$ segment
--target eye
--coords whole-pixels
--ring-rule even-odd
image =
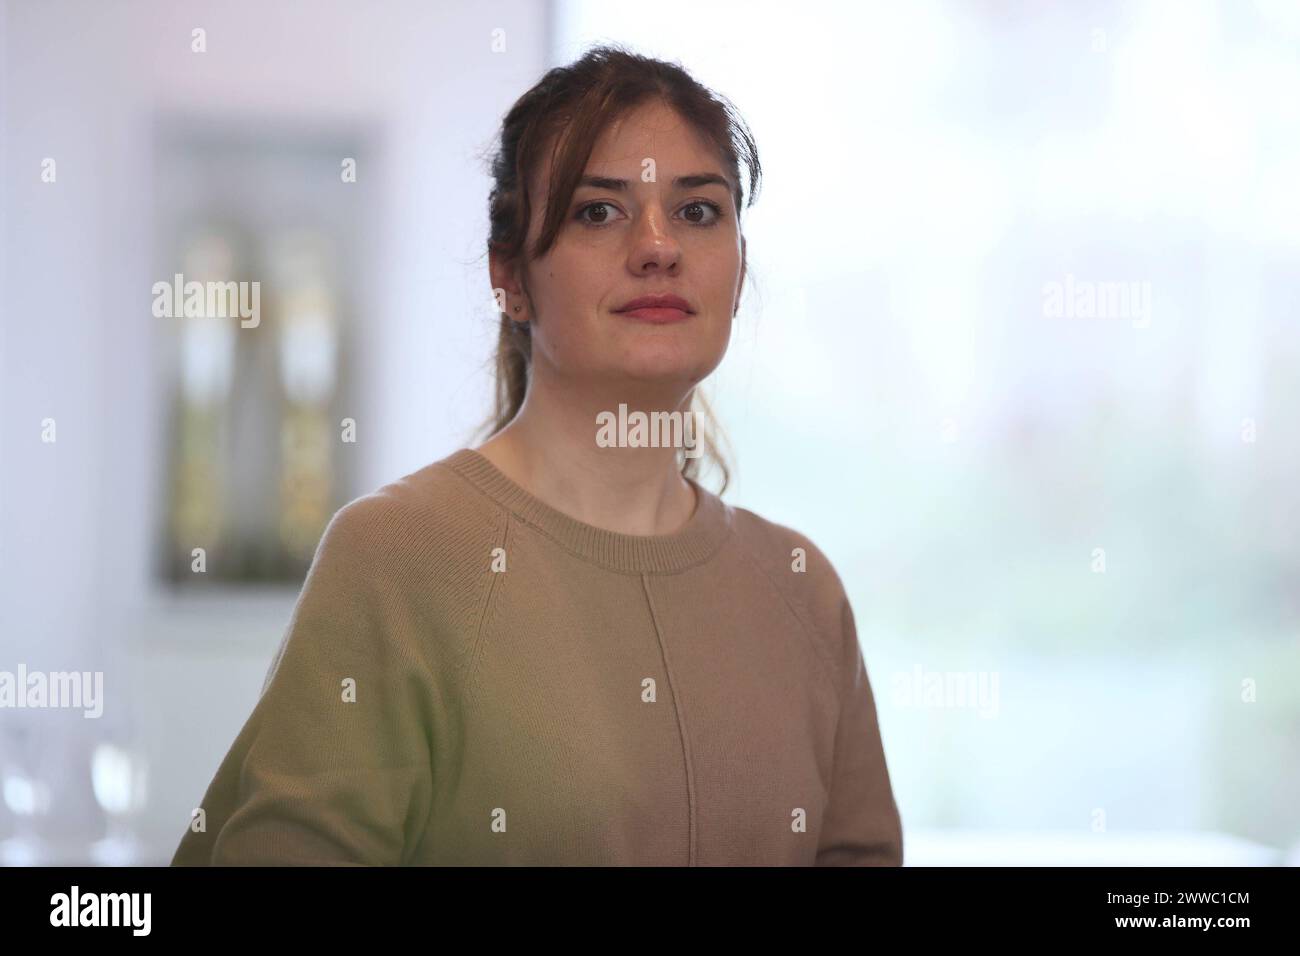
[[[684,207],[684,211],[687,216],[687,221],[697,225],[706,226],[715,226],[722,217],[722,211],[719,205],[710,201],[692,201]],[[707,210],[712,212],[712,219],[706,218],[702,221],[694,218],[698,211]]]
[[[585,224],[599,226],[606,225],[611,221],[609,210],[616,209],[611,203],[604,201],[596,201],[585,205],[579,208],[574,217]],[[600,210],[599,214],[593,214],[593,218],[584,218],[584,214],[591,210]]]
[[[707,227],[715,226],[723,216],[722,208],[715,202],[704,200],[696,200],[683,207],[683,217],[692,225]],[[614,221],[609,210],[618,211],[617,206],[607,201],[596,201],[580,206],[573,217],[586,225],[598,227],[609,225]]]

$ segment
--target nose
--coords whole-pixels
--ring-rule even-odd
[[[649,204],[636,222],[632,232],[631,248],[629,252],[628,266],[634,274],[661,271],[672,272],[680,267],[681,249],[680,244],[668,228],[667,214],[657,205]]]

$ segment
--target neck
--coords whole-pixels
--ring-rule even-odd
[[[635,535],[665,535],[678,531],[690,520],[696,505],[694,491],[680,473],[675,447],[602,447],[597,440],[599,413],[606,412],[618,417],[620,404],[627,405],[627,412],[688,411],[693,390],[689,387],[680,393],[636,393],[624,382],[605,390],[572,387],[548,388],[536,377],[516,418],[476,449],[508,477],[545,503],[583,522],[606,530]]]

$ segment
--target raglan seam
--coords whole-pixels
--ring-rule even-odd
[[[464,720],[468,721],[477,702],[477,663],[480,657],[484,640],[485,622],[495,596],[498,573],[489,570],[490,578],[478,612],[468,661],[463,665],[460,683],[464,706]],[[436,755],[431,749],[430,762],[433,778],[431,782],[431,800],[435,806],[438,798],[438,775],[440,770]],[[411,853],[417,852],[428,837],[434,814],[431,810],[418,837],[411,843]],[[500,540],[502,549],[507,548],[509,537],[509,518],[507,514],[505,524],[489,540]]]
[[[478,664],[482,654],[485,641],[485,623],[494,598],[498,592],[497,581],[500,575],[509,573],[509,546],[512,514],[507,510],[504,516],[498,514],[498,520],[505,517],[493,539],[499,541],[507,562],[507,570],[502,572],[488,571],[490,578],[475,627],[475,635],[469,659],[466,664],[462,683],[467,692],[466,709],[467,715],[478,702]]]
[[[814,633],[816,629],[809,624],[804,615],[811,614],[805,603],[789,595],[752,552],[748,544],[743,541],[738,549],[750,563],[754,567],[771,583],[773,589],[779,594],[798,624],[820,665],[823,670],[823,675],[834,688],[838,709],[843,710],[844,698],[841,683],[843,677],[841,666],[820,647]]]

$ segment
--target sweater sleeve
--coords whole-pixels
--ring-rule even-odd
[[[420,630],[409,619],[383,529],[389,525],[383,500],[359,499],[336,514],[325,531],[256,705],[218,770],[203,799],[207,828],[196,832],[194,821],[177,849],[172,865],[396,865],[405,861],[428,818],[432,792],[432,772],[425,701],[428,695],[418,656],[410,651],[411,637]]]
[[[820,835],[816,865],[872,865],[897,866],[902,864],[902,841],[901,822],[890,783],[873,696],[855,626],[853,613],[846,596],[841,599],[841,705],[836,735],[832,788]]]

